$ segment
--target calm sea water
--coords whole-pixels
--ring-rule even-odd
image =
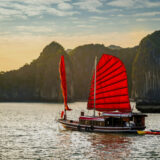
[[[160,159],[160,135],[148,135],[142,136],[134,134],[104,134],[83,132],[73,131],[67,131],[58,123],[56,121],[60,116],[60,112],[63,108],[63,104],[32,103],[0,103],[0,159],[5,160],[21,160],[25,159],[42,160],[103,160],[139,159],[141,160],[150,159]],[[78,119],[81,110],[85,110],[87,114],[93,114],[90,112],[87,113],[86,107],[86,103],[83,102],[77,103],[68,104],[74,110],[67,115],[73,119]],[[148,118],[146,120],[147,129],[160,129],[160,114],[148,114]]]

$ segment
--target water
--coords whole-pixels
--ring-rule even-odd
[[[85,160],[118,160],[125,159],[129,160],[131,159],[135,160],[140,159],[140,160],[151,159],[160,159],[160,135],[147,135],[143,136],[132,134],[104,134],[83,132],[71,131],[66,131],[60,124],[56,122],[56,119],[60,117],[60,112],[63,108],[62,104],[33,103],[0,103],[0,159],[5,160],[21,160],[25,159],[42,160],[78,160],[82,159]],[[149,114],[146,120],[147,129],[160,129],[160,114]],[[78,119],[81,110],[85,110],[87,104],[83,102],[77,103],[68,104],[74,110],[67,115],[73,119]],[[89,111],[88,114],[92,114]]]

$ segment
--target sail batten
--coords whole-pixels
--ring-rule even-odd
[[[127,90],[127,85],[126,87],[116,88],[117,89],[108,90],[101,92],[97,92],[96,95],[102,94],[107,92],[116,91],[118,88],[118,90],[123,89],[125,89],[126,88]],[[92,94],[91,96],[93,96]]]
[[[116,57],[110,55],[104,54],[103,54],[100,60],[97,65],[96,69],[97,73],[97,77],[95,81],[95,75],[93,75],[90,91],[90,94],[88,100],[88,109],[93,109],[94,107],[94,101],[95,101],[95,109],[98,111],[117,111],[117,110],[121,112],[131,112],[131,109],[129,101],[128,90],[128,86],[126,70],[123,63]],[[94,93],[96,96],[96,100],[95,100],[94,99]],[[96,84],[96,91],[94,91],[95,87]]]
[[[116,97],[123,96],[127,96],[129,94],[124,94],[122,95],[115,95],[103,97],[100,97],[96,98],[96,100],[108,98]],[[87,100],[92,101],[94,99],[89,99]]]
[[[114,70],[110,72],[106,75],[97,80],[97,82],[98,82],[104,78],[105,77],[110,75],[120,69],[122,66],[120,66]]]
[[[116,82],[109,84],[100,88],[97,88],[97,90],[105,88],[109,86],[111,86],[117,83],[127,80],[128,79],[123,79],[121,80],[120,80]]]
[[[97,73],[98,72],[102,69],[104,69],[102,68],[106,66],[108,62],[112,60],[112,58],[111,58],[107,61],[106,62],[104,65],[97,69]]]
[[[98,81],[98,77],[102,75],[104,75],[105,72],[109,71],[112,67],[114,65],[117,63],[119,63],[117,62],[119,61],[115,62],[115,64],[113,64],[107,68],[105,69],[107,70],[105,70],[99,74],[97,74],[97,79]]]
[[[101,84],[110,80],[122,74],[122,73],[126,73],[123,71],[119,73],[118,74],[111,77],[103,81],[98,81],[97,84]]]
[[[129,102],[127,101],[125,102],[114,102],[102,103],[96,103],[96,105],[109,104],[124,104]],[[92,102],[91,104],[93,104]],[[113,109],[112,107],[111,109]],[[109,109],[109,108],[108,107],[108,109]],[[118,108],[117,107],[117,109],[118,109]]]

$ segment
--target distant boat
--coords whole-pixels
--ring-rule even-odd
[[[60,71],[61,83],[64,100],[64,110],[61,114],[61,119],[57,120],[65,127],[69,129],[81,131],[98,132],[109,132],[113,133],[122,132],[137,133],[137,130],[145,130],[145,118],[147,115],[139,113],[133,113],[130,105],[128,93],[128,87],[126,70],[123,63],[116,57],[107,54],[103,54],[97,65],[97,57],[95,60],[95,67],[94,74],[92,80],[90,91],[87,108],[89,110],[93,110],[93,116],[86,116],[82,111],[78,121],[68,120],[67,117],[67,111],[70,110],[67,104],[67,91],[66,78],[65,67],[64,56],[61,57],[60,66]],[[97,117],[96,112],[99,112]]]
[[[149,134],[154,135],[160,135],[160,131],[156,131],[152,130],[150,131],[137,131],[138,134],[141,135]]]

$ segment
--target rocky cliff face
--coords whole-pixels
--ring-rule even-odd
[[[109,54],[117,57],[121,59],[124,63],[127,70],[129,87],[129,91],[131,94],[131,90],[132,86],[131,87],[132,82],[131,78],[132,64],[134,58],[136,54],[137,48],[138,47],[132,48],[113,50],[108,48],[103,45],[97,44],[90,44],[88,45],[81,46],[76,48],[70,52],[71,60],[74,67],[73,66],[74,72],[74,86],[75,100],[87,100],[91,83],[91,79],[94,71],[94,64],[95,56],[97,56],[98,60],[100,59],[102,54]]]
[[[127,69],[129,80],[129,89],[131,92],[131,69],[132,71],[131,65],[137,48],[116,50],[116,49],[113,50],[108,48],[103,45],[97,44],[92,44],[80,46],[71,51],[67,54],[64,50],[62,46],[55,42],[53,42],[45,47],[41,53],[38,59],[34,60],[30,65],[26,65],[18,70],[7,72],[0,75],[0,101],[53,101],[57,102],[62,101],[62,94],[60,85],[59,72],[59,63],[61,55],[65,56],[66,69],[67,81],[68,95],[68,99],[73,101],[80,100],[78,101],[87,100],[89,93],[90,85],[93,72],[94,68],[94,60],[96,55],[99,60],[103,53],[110,54],[119,57],[124,63]]]
[[[53,42],[44,48],[40,55],[38,59],[34,60],[31,64],[27,64],[18,70],[16,70],[4,73],[0,73],[0,101],[50,101],[59,102],[63,100],[62,95],[60,84],[59,71],[59,63],[61,55],[64,55],[65,59],[66,67],[67,81],[68,95],[68,99],[74,101],[78,100],[80,101],[89,99],[88,98],[91,81],[92,76],[94,71],[94,64],[95,56],[97,56],[99,61],[102,54],[109,54],[117,57],[121,59],[126,67],[128,78],[129,92],[131,97],[132,93],[132,98],[136,98],[139,102],[144,103],[160,103],[160,36],[160,31],[157,31],[150,35],[149,35],[142,40],[139,46],[132,48],[111,49],[103,45],[97,44],[92,44],[80,46],[72,50],[69,50],[67,54],[62,46],[55,42]]]
[[[65,51],[64,51],[63,47],[58,44],[59,43],[52,42],[51,44],[44,48],[44,49],[40,55],[40,56],[36,62],[37,69],[36,74],[36,90],[38,91],[39,95],[39,96],[42,100],[53,101],[62,101],[62,98],[59,74],[59,63],[61,55],[64,55],[65,59],[66,67],[67,85],[68,91],[68,99],[72,99],[70,98],[73,97],[74,93],[73,92],[73,85],[72,66],[71,68],[72,65],[70,61],[69,57]]]
[[[33,61],[30,65],[26,65],[19,69],[19,70],[7,72],[7,73],[0,74],[0,101],[62,101],[62,97],[60,85],[59,70],[59,61],[62,54],[65,56],[66,64],[67,79],[68,91],[68,99],[72,99],[70,98],[73,97],[73,80],[71,63],[69,57],[64,50],[62,46],[55,42],[52,42],[52,43],[45,47],[38,59]]]
[[[152,103],[156,102],[155,103],[160,102],[160,55],[160,31],[157,31],[150,35],[149,35],[142,40],[139,46],[133,65],[133,69],[132,78],[133,82],[132,97],[137,99],[139,102]]]
[[[74,78],[74,86],[75,100],[87,100],[89,93],[90,85],[93,72],[94,68],[94,64],[95,56],[99,57],[97,58],[99,59],[102,54],[102,53],[106,53],[106,49],[105,46],[101,45],[97,45],[89,44],[91,45],[87,45],[81,46],[76,48],[70,52],[71,60],[74,67],[73,66]]]

